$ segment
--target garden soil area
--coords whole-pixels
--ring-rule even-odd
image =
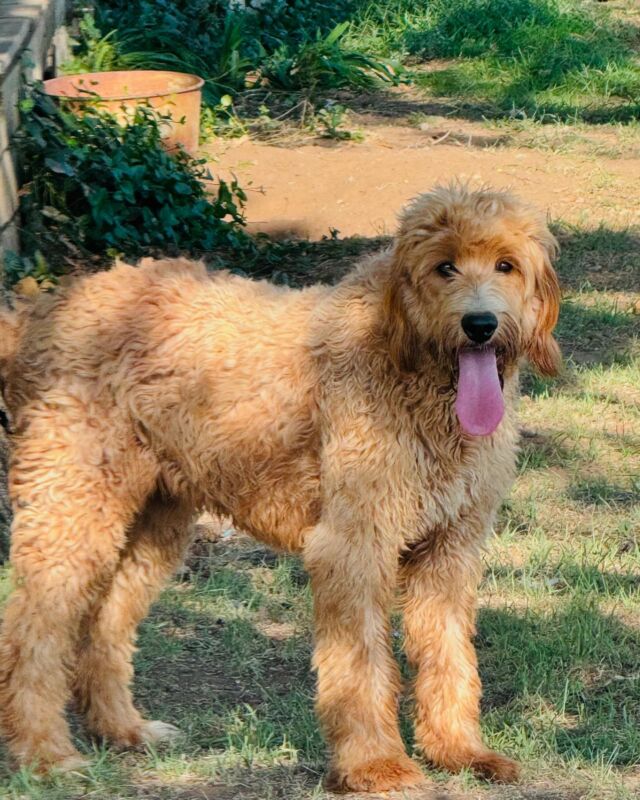
[[[640,160],[630,152],[612,150],[616,158],[597,154],[614,147],[612,134],[600,132],[579,138],[572,148],[511,147],[511,138],[480,123],[476,124],[436,117],[418,127],[402,117],[394,122],[376,120],[362,114],[351,117],[350,126],[364,132],[363,142],[340,142],[318,139],[302,144],[273,145],[249,139],[217,141],[207,146],[204,153],[212,158],[211,169],[225,179],[235,174],[248,195],[246,211],[249,229],[281,237],[308,237],[316,240],[336,230],[341,237],[393,234],[399,212],[409,199],[439,183],[461,178],[475,186],[485,183],[513,190],[555,218],[574,223],[596,220],[624,226],[640,220],[637,187],[640,182]]]

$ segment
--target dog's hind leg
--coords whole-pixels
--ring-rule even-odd
[[[156,495],[148,503],[129,533],[127,543],[110,586],[95,604],[86,621],[77,665],[76,692],[91,731],[121,746],[131,746],[173,737],[178,731],[173,726],[157,721],[145,721],[134,705],[130,687],[133,674],[132,660],[137,626],[147,614],[149,608],[167,579],[179,564],[190,536],[192,509]]]
[[[481,686],[472,638],[475,632],[476,590],[480,572],[480,556],[477,536],[475,543],[457,532],[446,532],[428,548],[408,555],[401,569],[400,580],[404,612],[405,646],[408,659],[417,669],[415,688],[417,745],[433,763],[454,772],[466,767],[485,777],[503,782],[517,780],[518,766],[512,760],[490,750],[483,742],[480,727],[480,706]]]
[[[72,743],[63,710],[70,693],[71,671],[81,619],[98,593],[111,578],[125,540],[127,528],[155,484],[158,472],[153,457],[141,450],[133,434],[114,418],[105,419],[104,409],[92,408],[90,403],[61,394],[53,404],[40,403],[22,410],[10,475],[10,487],[15,513],[12,531],[11,556],[15,588],[6,607],[0,640],[0,723],[12,755],[20,763],[44,769],[54,766],[70,769],[81,760]]]

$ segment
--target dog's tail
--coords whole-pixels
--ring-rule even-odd
[[[8,366],[15,355],[18,349],[22,324],[21,316],[19,312],[2,308],[0,311],[0,378],[4,376]]]
[[[10,418],[5,404],[4,391],[10,364],[18,350],[22,326],[20,313],[6,308],[0,308],[0,426],[8,432],[10,428]],[[0,452],[0,459],[3,453]]]

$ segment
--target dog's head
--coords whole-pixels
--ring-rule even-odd
[[[508,193],[483,189],[476,192],[458,184],[421,195],[404,211],[394,249],[390,277],[386,290],[384,308],[391,356],[399,370],[406,373],[419,369],[427,351],[451,374],[458,387],[457,410],[463,428],[470,433],[490,433],[500,420],[501,388],[505,371],[525,355],[541,374],[554,375],[560,366],[560,351],[552,335],[558,317],[560,292],[552,261],[557,252],[557,243],[540,214]]]

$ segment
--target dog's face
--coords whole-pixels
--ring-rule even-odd
[[[551,263],[558,246],[542,218],[526,205],[507,193],[484,190],[473,192],[463,187],[437,189],[416,199],[404,213],[394,250],[392,270],[385,300],[391,354],[401,372],[417,370],[426,351],[431,353],[445,367],[450,367],[453,378],[463,386],[468,377],[472,386],[480,385],[492,367],[487,361],[493,354],[498,380],[502,383],[504,371],[525,355],[542,374],[556,374],[560,361],[559,349],[552,335],[559,311],[559,285]]]

